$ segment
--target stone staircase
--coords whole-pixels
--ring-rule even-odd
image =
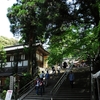
[[[61,76],[63,74],[58,75],[56,74],[55,76],[51,76],[49,86],[45,88],[45,94],[41,95],[43,96],[39,95],[36,95],[35,90],[34,88],[23,100],[91,100],[90,97],[90,72],[89,70],[85,70],[85,68],[80,68],[76,69],[77,68],[73,69],[73,71],[75,74],[75,81],[74,88],[71,88],[67,77],[66,79],[62,85],[61,86],[57,93],[53,96],[51,96],[50,91],[51,91],[53,87]]]
[[[52,75],[50,77],[49,83],[47,87],[45,87],[45,92],[42,96],[40,95],[36,95],[35,89],[34,89],[22,100],[51,100],[51,97],[50,92],[56,83],[59,79],[63,73],[59,74],[58,76],[58,74]]]
[[[91,100],[90,93],[90,73],[89,69],[87,70],[84,68],[78,68],[77,70],[75,69],[73,70],[75,74],[75,81],[74,88],[71,88],[71,87],[69,83],[68,76],[67,78],[61,86],[57,93],[56,94],[53,98],[53,100]]]

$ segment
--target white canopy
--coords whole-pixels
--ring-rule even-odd
[[[92,74],[92,78],[96,78],[100,77],[100,71],[96,72],[98,73]]]

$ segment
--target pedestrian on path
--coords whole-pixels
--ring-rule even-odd
[[[73,88],[73,84],[75,77],[73,72],[71,70],[69,74],[69,79],[71,87],[72,88]]]
[[[56,71],[54,66],[52,66],[52,70],[53,74],[56,74]]]
[[[58,74],[60,74],[60,70],[61,68],[59,64],[57,67]]]
[[[41,79],[40,82],[40,94],[42,97],[43,93],[45,93],[45,85],[43,79]]]
[[[35,86],[36,94],[39,95],[40,82],[40,79],[38,75],[35,82]]]
[[[45,75],[45,86],[48,86],[50,77],[48,70]]]
[[[41,74],[40,72],[40,78],[42,81],[45,76],[45,74],[43,70]]]

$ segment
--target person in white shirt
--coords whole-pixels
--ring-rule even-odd
[[[43,70],[41,74],[40,72],[40,79],[42,79],[42,81],[45,76],[45,74]]]

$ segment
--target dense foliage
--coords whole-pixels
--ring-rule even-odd
[[[72,0],[72,2],[70,2],[67,0],[49,0],[51,1],[46,0],[46,1],[42,7],[41,8],[46,10],[44,11],[49,13],[44,15],[47,16],[49,24],[47,25],[51,26],[48,28],[50,32],[47,34],[50,38],[49,45],[50,46],[49,49],[50,54],[49,61],[51,63],[57,63],[63,59],[61,58],[67,57],[71,57],[83,59],[87,59],[88,56],[90,59],[95,58],[95,57],[99,51],[100,35],[100,27],[99,29],[100,23],[99,24],[100,16],[100,1],[96,0],[96,1],[91,0],[85,1],[87,0],[80,1],[82,0]]]
[[[73,1],[65,0],[17,0],[17,4],[16,2],[12,7],[8,9],[8,13],[7,16],[8,17],[11,24],[11,30],[14,34],[18,34],[18,33],[22,35],[22,39],[24,39],[26,43],[28,43],[33,42],[31,43],[41,42],[43,43],[47,41],[49,45],[49,50],[50,54],[49,63],[54,63],[59,62],[62,58],[67,57],[76,57],[80,58],[85,59],[88,57],[91,59],[95,57],[98,53],[100,49],[99,47],[100,39],[100,1],[98,0],[71,0]]]
[[[6,64],[6,52],[4,51],[4,47],[8,46],[12,46],[18,44],[18,41],[12,38],[10,39],[3,36],[0,36],[0,67],[1,71],[2,69]]]
[[[25,43],[29,43],[32,42],[32,43],[36,42],[37,39],[37,35],[39,35],[38,28],[38,27],[42,27],[42,25],[39,25],[38,22],[39,22],[37,17],[36,16],[36,11],[38,16],[38,12],[37,9],[38,9],[36,4],[34,3],[36,3],[35,0],[19,0],[15,5],[14,3],[12,7],[8,9],[8,12],[7,17],[8,17],[11,24],[11,31],[14,35],[19,34],[22,36],[22,39],[21,39],[23,43],[23,40],[25,40]]]
[[[6,64],[6,53],[3,48],[4,47],[0,47],[0,69],[2,69]]]
[[[3,36],[0,36],[0,46],[2,47],[3,45],[3,47],[16,45],[18,44],[18,40],[12,38],[8,38]]]

